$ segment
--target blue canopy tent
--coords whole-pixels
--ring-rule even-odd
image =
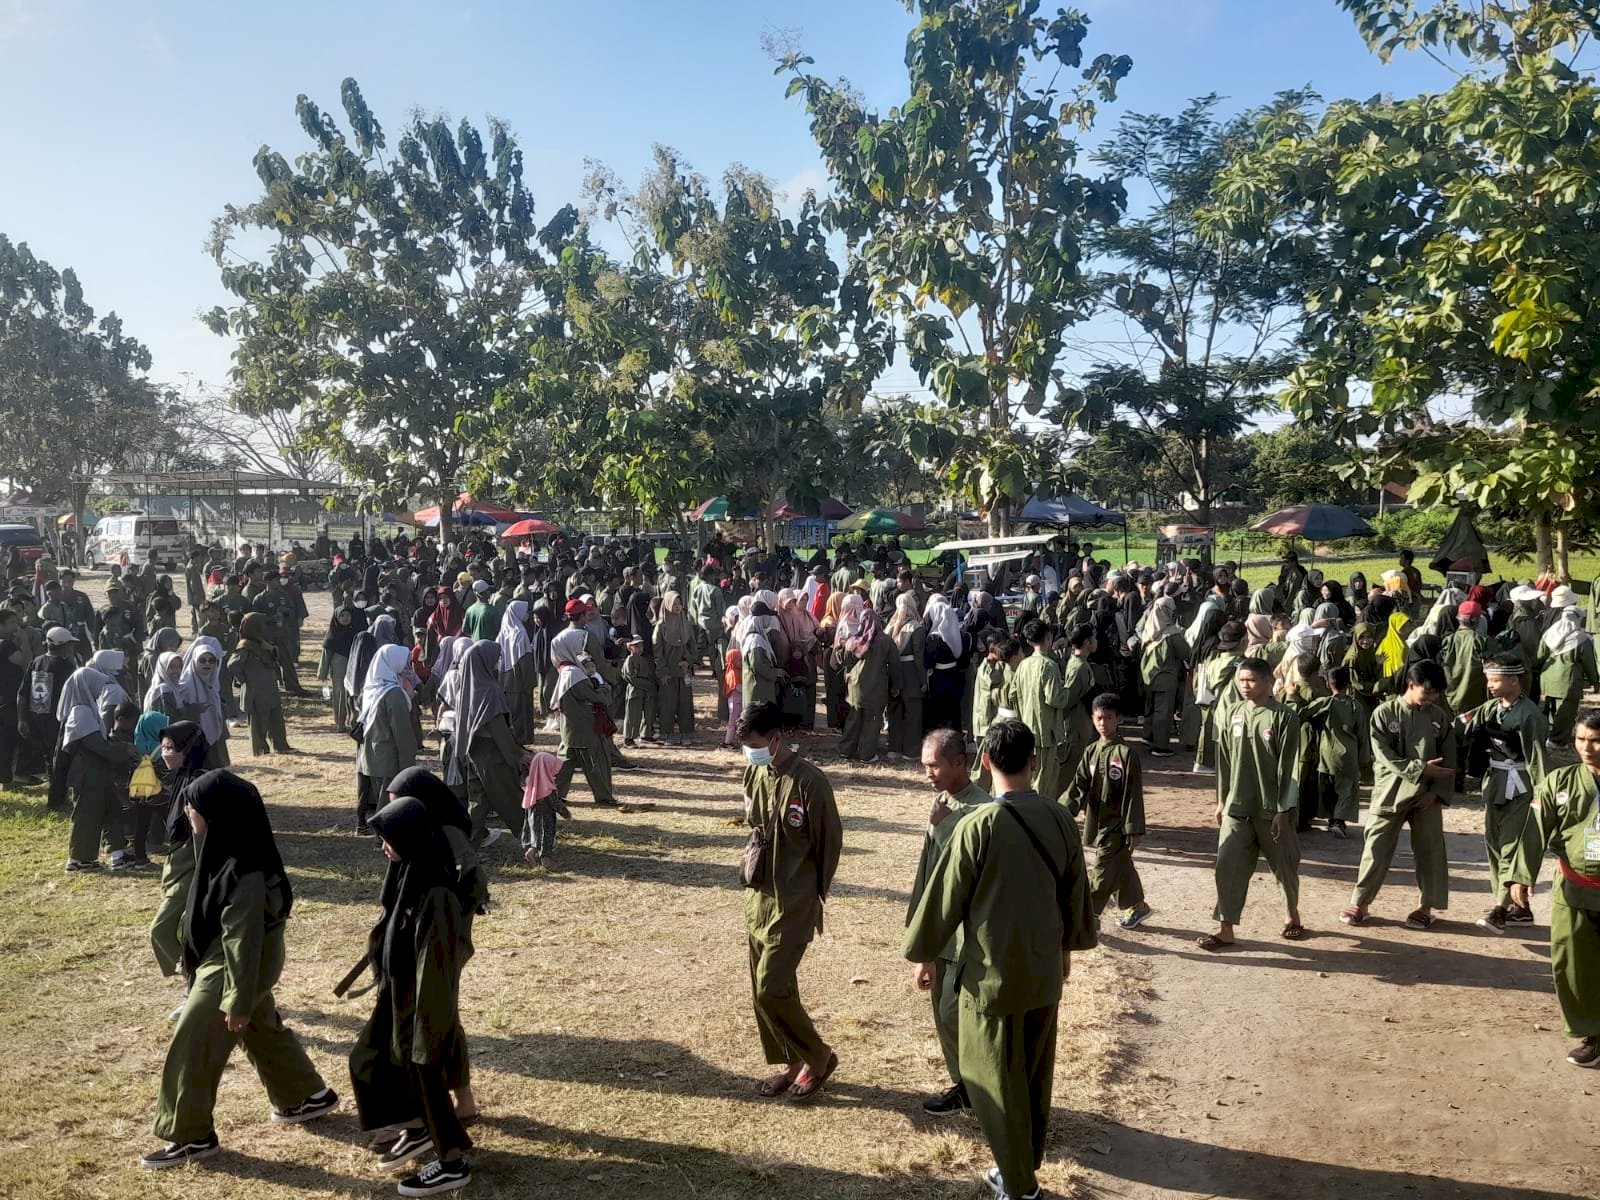
[[[1111,526],[1121,526],[1124,537],[1124,563],[1128,560],[1128,540],[1125,514],[1106,509],[1082,497],[1068,493],[1052,498],[1035,495],[1029,498],[1017,516],[1021,522],[1032,525],[1051,525],[1072,528],[1101,528]]]
[[[492,526],[498,524],[497,520],[489,514],[472,509],[461,509],[453,514],[453,524],[463,526]],[[440,525],[440,515],[436,513],[423,523],[423,528],[437,529]]]

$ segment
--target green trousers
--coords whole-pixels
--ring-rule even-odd
[[[606,749],[586,749],[573,747],[568,750],[562,767],[557,773],[555,784],[558,794],[565,799],[576,771],[581,768],[597,804],[614,804],[615,800],[612,783],[611,763]]]
[[[1151,750],[1169,750],[1172,736],[1174,719],[1179,697],[1176,684],[1164,687],[1151,687],[1148,699],[1149,727],[1146,733],[1146,742]]]
[[[862,707],[851,706],[846,716],[839,748],[843,757],[864,760],[875,759],[879,753],[879,737],[884,718],[885,702],[882,698],[865,703]]]
[[[1400,804],[1394,812],[1368,811],[1363,851],[1352,901],[1356,907],[1366,909],[1378,895],[1391,865],[1402,827],[1409,824],[1411,828],[1411,846],[1421,903],[1430,908],[1444,910],[1448,908],[1449,888],[1448,861],[1444,836],[1442,807],[1436,803],[1420,810],[1414,800]]]
[[[1543,700],[1544,711],[1549,720],[1549,741],[1556,745],[1570,748],[1576,719],[1583,697],[1581,692],[1566,696],[1546,695]]]
[[[923,719],[924,696],[920,692],[913,695],[906,692],[889,704],[887,711],[888,733],[888,751],[920,762]]]
[[[253,708],[246,714],[251,739],[253,756],[262,756],[270,752],[287,753],[289,749],[282,707],[276,707],[265,711]]]
[[[1278,884],[1287,912],[1298,913],[1298,869],[1300,858],[1298,836],[1294,829],[1296,814],[1292,811],[1284,814],[1282,840],[1272,838],[1270,817],[1236,818],[1225,814],[1220,828],[1215,873],[1218,900],[1213,916],[1218,922],[1238,925],[1246,900],[1251,880],[1260,859],[1265,858]]]
[[[120,811],[116,811],[118,803],[108,782],[97,778],[74,790],[69,839],[69,857],[80,862],[98,861],[103,836],[111,850],[122,850]]]
[[[1090,876],[1091,901],[1096,918],[1103,913],[1110,899],[1114,894],[1119,909],[1128,910],[1144,902],[1145,896],[1140,879],[1134,864],[1132,850],[1120,829],[1108,837],[1107,842],[1096,849]]]
[[[1551,959],[1553,979],[1567,1035],[1576,1038],[1600,1037],[1600,913],[1571,907],[1562,901],[1559,882],[1551,905]]]
[[[962,1082],[959,1053],[960,992],[957,986],[958,964],[939,959],[934,962],[933,986],[930,993],[936,1034],[952,1084],[960,1086]]]
[[[285,955],[282,929],[267,932],[263,944],[258,986],[248,1025],[238,1033],[228,1032],[220,1006],[226,975],[220,941],[200,964],[170,1043],[163,1069],[153,1133],[160,1139],[179,1143],[202,1139],[214,1131],[213,1112],[218,1084],[236,1042],[242,1045],[275,1110],[289,1109],[321,1091],[325,1084],[294,1034],[283,1025],[271,990],[281,974]]]
[[[764,1055],[768,1063],[785,1065],[806,1064],[819,1069],[825,1065],[825,1046],[800,998],[797,973],[809,941],[771,941],[751,936],[749,940],[749,961],[754,1009]]]
[[[993,1015],[978,1011],[970,996],[962,994],[959,1021],[959,1051],[964,1083],[975,1116],[992,1151],[1009,1197],[1022,1197],[1035,1190],[1037,1169],[1042,1163],[1051,1103],[1056,1047],[1058,1010],[1055,1006],[1015,1014]]]
[[[1063,750],[1067,747],[1058,743],[1057,745],[1039,748],[1036,757],[1036,768],[1032,782],[1034,790],[1040,795],[1052,801],[1058,800],[1064,788],[1062,770]]]
[[[153,951],[163,976],[177,976],[182,966],[182,925],[189,886],[196,866],[193,837],[170,850],[163,865],[161,880],[161,897],[149,931]]]
[[[663,736],[680,736],[686,738],[692,735],[694,722],[691,683],[687,678],[669,675],[658,682],[657,705],[660,731]]]
[[[1360,767],[1352,761],[1349,767],[1336,774],[1319,771],[1316,778],[1319,804],[1332,819],[1351,823],[1359,820]]]
[[[656,689],[630,685],[627,694],[623,733],[626,741],[635,741],[640,738],[659,735],[660,730],[657,712],[657,696]]]
[[[1529,819],[1531,792],[1501,804],[1488,803],[1485,807],[1485,842],[1492,894],[1497,905],[1505,898],[1515,858],[1525,839],[1530,841],[1528,860],[1533,863],[1536,874],[1531,883],[1537,883],[1537,870],[1542,858],[1537,843],[1538,827]]]

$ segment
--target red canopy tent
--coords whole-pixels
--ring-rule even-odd
[[[462,492],[452,506],[452,514],[470,510],[490,518],[498,523],[513,523],[520,519],[520,513],[491,502],[480,502],[473,497],[470,492]],[[413,513],[413,520],[419,525],[425,525],[440,518],[440,507],[435,505]]]

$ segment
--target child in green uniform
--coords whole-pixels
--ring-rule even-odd
[[[1091,722],[1099,738],[1082,754],[1063,799],[1074,816],[1085,813],[1083,842],[1096,848],[1090,879],[1090,900],[1097,922],[1114,894],[1120,911],[1115,921],[1123,929],[1136,929],[1151,913],[1132,856],[1145,832],[1141,768],[1137,753],[1118,734],[1121,716],[1119,698],[1112,692],[1095,697]]]
[[[1408,665],[1402,677],[1403,693],[1380,704],[1370,720],[1370,739],[1374,763],[1374,780],[1361,862],[1351,902],[1340,914],[1341,922],[1357,927],[1366,921],[1370,905],[1383,885],[1403,828],[1408,825],[1421,904],[1405,919],[1407,927],[1426,930],[1439,920],[1434,912],[1448,907],[1449,879],[1441,809],[1451,801],[1456,774],[1456,743],[1448,714],[1436,703],[1447,682],[1443,669],[1435,662],[1424,660]]]
[[[1280,936],[1295,941],[1305,936],[1298,909],[1299,851],[1295,812],[1298,803],[1299,723],[1292,711],[1272,699],[1272,669],[1261,659],[1245,659],[1236,670],[1234,684],[1241,701],[1230,708],[1226,725],[1218,728],[1217,800],[1213,816],[1219,830],[1216,874],[1218,931],[1197,940],[1200,947],[1211,952],[1234,944],[1234,928],[1241,917],[1251,878],[1259,859],[1264,856],[1277,881],[1288,915]]]
[[[1600,685],[1593,637],[1584,629],[1584,614],[1577,607],[1573,605],[1557,609],[1550,624],[1541,637],[1536,658],[1540,676],[1540,688],[1545,712],[1551,723],[1550,739],[1552,747],[1563,748],[1572,736],[1573,724],[1585,691]]]
[[[1138,631],[1140,646],[1140,678],[1147,695],[1146,741],[1153,757],[1169,757],[1174,753],[1170,747],[1172,728],[1185,680],[1189,648],[1176,623],[1176,603],[1170,596],[1163,596],[1154,601],[1141,620]]]
[[[1371,762],[1368,711],[1354,692],[1354,672],[1348,665],[1333,668],[1328,674],[1330,693],[1322,708],[1317,750],[1317,775],[1319,803],[1325,804],[1329,812],[1329,830],[1340,838],[1348,838],[1348,824],[1359,819],[1359,794],[1361,770]]]
[[[1553,980],[1567,1035],[1582,1040],[1566,1057],[1571,1064],[1587,1068],[1600,1067],[1600,714],[1587,713],[1575,723],[1574,744],[1580,763],[1552,770],[1535,788],[1528,818],[1529,834],[1518,843],[1510,872],[1512,901],[1527,909],[1541,858],[1547,851],[1555,856],[1560,875],[1551,892],[1550,950]]]
[[[1493,906],[1476,924],[1494,933],[1503,933],[1508,922],[1531,924],[1534,915],[1524,906],[1509,902],[1510,868],[1528,828],[1528,812],[1533,792],[1546,773],[1545,746],[1549,727],[1539,707],[1521,693],[1525,670],[1518,654],[1509,652],[1489,658],[1483,665],[1490,701],[1460,714],[1458,734],[1469,748],[1465,757],[1483,777],[1482,791],[1485,811],[1485,840]]]
[[[1063,635],[1070,652],[1061,658],[1060,665],[1066,702],[1064,714],[1065,741],[1063,745],[1061,776],[1063,785],[1072,778],[1082,752],[1094,741],[1095,729],[1091,719],[1091,705],[1098,688],[1090,661],[1099,649],[1093,625],[1077,625]]]
[[[1319,746],[1330,693],[1322,674],[1322,665],[1318,654],[1306,652],[1287,658],[1280,668],[1285,678],[1280,700],[1297,717],[1299,724],[1297,833],[1311,831],[1313,819],[1319,815],[1320,803],[1318,772]]]
[[[1016,700],[1017,715],[1035,735],[1038,765],[1033,782],[1034,790],[1049,799],[1058,799],[1063,786],[1061,749],[1064,738],[1067,698],[1060,671],[1050,653],[1053,643],[1047,626],[1036,620],[1027,623],[1022,634],[1033,650],[1015,670],[1012,687]]]
[[[624,748],[635,748],[639,740],[660,741],[659,719],[657,708],[657,674],[654,657],[644,654],[644,642],[642,636],[634,636],[627,642],[627,657],[622,663],[620,674],[627,690],[624,724]]]
[[[1194,774],[1214,775],[1216,729],[1226,715],[1226,699],[1233,691],[1233,676],[1244,657],[1245,630],[1241,622],[1229,622],[1218,631],[1217,650],[1199,666],[1195,683],[1195,697],[1198,714],[1198,728]]]

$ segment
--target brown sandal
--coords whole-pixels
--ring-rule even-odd
[[[1437,915],[1419,908],[1407,916],[1404,923],[1406,927],[1417,930],[1427,930],[1441,920]]]
[[[1358,907],[1352,905],[1342,910],[1339,915],[1340,922],[1350,926],[1362,926],[1366,921],[1369,915]]]
[[[813,1074],[809,1066],[803,1067],[789,1089],[789,1099],[796,1101],[804,1101],[816,1094],[822,1088],[838,1067],[838,1056],[831,1052],[821,1073]]]
[[[1214,935],[1206,935],[1197,939],[1196,944],[1201,949],[1212,952],[1232,947],[1237,943],[1231,940],[1225,941]]]
[[[757,1094],[763,1098],[772,1098],[782,1095],[787,1092],[795,1080],[797,1072],[790,1070],[786,1070],[760,1081],[757,1088]]]
[[[1301,923],[1296,921],[1286,923],[1281,932],[1280,937],[1286,940],[1296,941],[1301,940],[1305,937],[1306,931]]]

